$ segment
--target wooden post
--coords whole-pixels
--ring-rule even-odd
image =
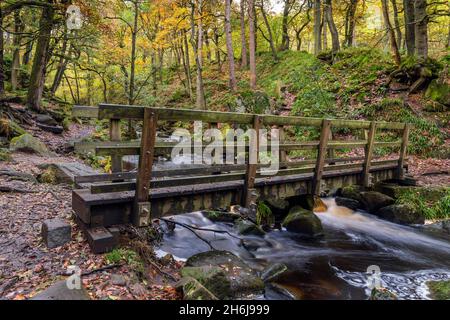
[[[401,180],[404,179],[404,168],[407,155],[407,150],[409,142],[409,136],[411,125],[409,124],[405,124],[405,127],[403,131],[403,135],[402,142],[400,150],[400,156],[398,166],[397,174],[397,178]]]
[[[120,142],[121,140],[121,135],[120,120],[118,119],[113,119],[111,120],[110,121],[110,141],[116,142]],[[111,165],[112,171],[113,173],[122,172],[122,157],[117,155],[113,156],[112,155],[111,161],[112,161]]]
[[[328,156],[330,159],[334,159],[336,158],[336,154],[335,149],[329,149],[328,152]],[[333,133],[330,129],[329,136],[329,141],[332,141],[333,139]],[[328,163],[331,165],[335,165],[337,163],[333,162]]]
[[[312,186],[312,194],[319,196],[320,194],[320,186],[327,154],[327,148],[330,135],[331,127],[331,120],[324,119],[322,124],[322,128],[319,147],[318,148],[318,154]]]
[[[376,131],[376,122],[371,122],[371,123],[367,138],[367,144],[365,148],[365,156],[363,174],[363,186],[365,187],[369,187],[370,185],[370,172],[371,164],[373,156],[374,146]]]
[[[132,218],[132,222],[135,226],[140,227],[148,225],[150,218],[150,205],[149,201],[150,185],[154,156],[154,149],[156,140],[157,120],[157,115],[153,109],[146,108],[144,112],[144,117],[139,164],[137,175],[136,188],[133,217]]]
[[[258,164],[256,163],[251,164],[251,154],[256,155],[257,162],[258,162],[259,158],[259,133],[262,123],[262,118],[259,116],[255,116],[254,121],[253,128],[257,136],[250,140],[247,169],[242,197],[242,205],[247,208],[250,206],[251,199],[250,195],[252,189],[254,189]]]
[[[285,141],[285,133],[284,128],[285,127],[281,126],[279,128],[279,143],[280,145],[284,143]],[[287,152],[284,150],[280,150],[280,158],[279,160],[281,164],[285,164],[287,161]],[[285,169],[288,167],[286,166],[282,166],[281,169]]]

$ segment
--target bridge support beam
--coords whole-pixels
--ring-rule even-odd
[[[376,122],[371,122],[370,128],[367,137],[368,143],[365,148],[365,155],[364,166],[363,170],[362,183],[364,187],[369,187],[371,182],[370,175],[371,162],[372,162],[374,148],[374,144],[377,127],[376,126]]]
[[[251,191],[255,186],[256,176],[258,164],[259,156],[259,139],[260,129],[262,125],[262,118],[257,115],[254,118],[253,128],[254,130],[250,139],[249,151],[248,156],[248,161],[242,199],[242,205],[247,208],[251,205]]]
[[[409,135],[411,127],[411,125],[406,123],[403,132],[402,142],[400,150],[400,154],[397,172],[397,178],[400,180],[404,179],[405,174],[405,170],[404,169],[407,156],[407,149],[409,142]]]

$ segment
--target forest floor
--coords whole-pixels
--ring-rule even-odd
[[[2,184],[25,190],[30,193],[0,193],[0,299],[27,299],[66,276],[68,266],[74,265],[80,267],[83,272],[93,272],[83,278],[83,283],[92,299],[178,299],[178,295],[172,286],[174,281],[166,278],[155,270],[148,269],[143,277],[137,277],[131,265],[127,264],[108,270],[102,269],[111,265],[106,255],[93,255],[82,233],[72,220],[71,197],[72,186],[68,185],[39,184],[32,181],[8,180],[1,176]],[[450,186],[450,160],[426,159],[410,157],[410,173],[421,185]],[[40,165],[45,164],[63,162],[82,161],[72,154],[59,154],[53,158],[21,153],[13,153],[11,162],[0,162],[0,170],[12,170],[36,176],[42,172]],[[62,218],[72,222],[72,241],[60,248],[49,250],[42,241],[40,232],[43,219]],[[60,136],[36,130],[30,130],[53,151],[64,150],[63,146],[70,140],[89,135],[93,132],[93,128],[73,124],[67,132]],[[164,271],[176,278],[181,263],[173,261],[164,267]]]
[[[112,264],[105,255],[96,255],[92,253],[82,233],[72,219],[71,198],[72,186],[66,185],[41,184],[30,180],[21,181],[0,176],[1,186],[11,186],[28,191],[25,193],[0,193],[0,299],[28,299],[57,281],[67,277],[68,266],[78,266],[83,273],[92,273],[82,278],[83,284],[92,299],[177,299],[178,295],[171,285],[175,281],[166,279],[151,268],[147,268],[144,275],[137,276],[131,266],[126,263],[107,270],[102,269]],[[0,162],[0,170],[12,170],[36,176],[42,172],[40,165],[52,163],[82,161],[72,154],[59,154],[54,157],[49,157],[20,153],[13,153],[11,162]],[[42,221],[53,218],[61,218],[70,222],[72,226],[72,241],[62,247],[49,250],[42,241],[41,234]],[[31,128],[26,129],[45,143],[51,151],[57,152],[63,150],[67,141],[88,135],[94,131],[92,127],[72,125],[68,131],[62,135],[56,135]],[[180,266],[177,262],[173,261],[163,267],[164,271],[176,277]]]

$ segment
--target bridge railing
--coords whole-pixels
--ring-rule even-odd
[[[171,151],[175,143],[158,143],[156,140],[158,121],[175,121],[186,122],[201,121],[215,126],[219,124],[244,125],[251,127],[258,132],[261,128],[277,126],[283,134],[285,127],[313,127],[320,130],[320,139],[316,141],[296,142],[281,141],[279,146],[281,163],[277,176],[306,175],[311,179],[311,193],[319,195],[323,176],[329,174],[356,168],[361,170],[361,183],[367,187],[370,183],[370,173],[372,168],[382,166],[397,166],[397,178],[403,178],[406,161],[410,124],[388,122],[311,118],[287,116],[264,115],[180,109],[154,108],[135,106],[102,104],[97,107],[76,106],[73,110],[73,116],[81,118],[93,118],[110,121],[110,142],[94,143],[96,154],[112,157],[112,174],[78,177],[75,183],[81,187],[88,186],[92,194],[135,191],[135,200],[132,218],[134,224],[140,226],[148,224],[150,214],[149,196],[152,189],[242,180],[244,181],[241,199],[242,205],[248,205],[250,201],[250,191],[255,188],[258,179],[264,179],[259,170],[265,165],[248,163],[244,165],[240,164],[215,165],[207,167],[158,170],[152,167],[155,154]],[[121,135],[121,120],[137,120],[143,122],[142,141],[123,142]],[[333,140],[332,128],[337,129],[358,129],[365,133],[363,140]],[[374,150],[379,147],[399,147],[399,158],[393,160],[375,161]],[[287,161],[286,153],[295,150],[317,151],[317,157],[311,160]],[[122,157],[128,155],[139,155],[139,164],[136,172],[122,172]],[[365,148],[364,157],[336,158],[333,150]],[[375,141],[376,133],[380,130],[397,131],[401,138],[393,142]],[[251,142],[245,146],[247,153],[258,152],[258,143]]]

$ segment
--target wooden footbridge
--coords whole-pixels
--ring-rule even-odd
[[[74,106],[73,117],[92,118],[109,121],[110,141],[87,144],[99,155],[112,157],[112,173],[76,177],[72,203],[77,221],[83,229],[94,252],[104,252],[113,248],[117,242],[115,226],[130,223],[138,227],[147,226],[153,218],[208,209],[224,208],[237,204],[248,206],[255,192],[262,198],[271,197],[281,198],[304,194],[320,194],[322,188],[330,189],[358,183],[365,185],[392,178],[402,178],[407,167],[406,159],[410,124],[395,123],[279,116],[160,108],[102,104],[97,107]],[[281,168],[273,177],[261,174],[262,164],[238,164],[191,166],[166,170],[156,169],[153,162],[156,155],[170,152],[175,143],[157,142],[158,125],[162,122],[177,122],[187,127],[195,121],[201,121],[213,127],[228,125],[252,128],[257,132],[264,128],[279,128],[281,140],[279,147]],[[284,132],[289,127],[315,127],[322,133],[317,141],[291,142],[284,140]],[[142,122],[142,138],[138,141],[121,141],[121,124],[123,120]],[[392,160],[377,160],[374,156],[374,150],[381,147],[398,148],[399,158]],[[314,160],[287,161],[286,153],[295,150],[308,150],[317,154]],[[333,140],[333,129],[358,130],[361,140]],[[122,172],[122,157],[139,154],[139,162],[136,172]],[[335,150],[350,150],[364,147],[364,157],[335,157]],[[376,132],[393,131],[399,140],[392,142],[379,142],[375,140]],[[258,154],[259,146],[258,141],[249,141],[245,147],[247,154]],[[84,144],[76,146],[82,148]]]

